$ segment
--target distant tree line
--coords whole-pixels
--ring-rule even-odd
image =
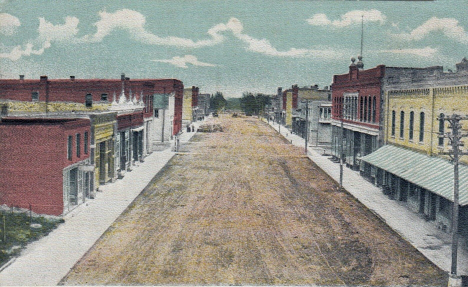
[[[254,93],[248,92],[244,92],[242,97],[240,100],[240,106],[242,111],[247,115],[257,115],[261,114],[265,112],[265,108],[266,106],[271,104],[271,100],[270,96],[260,93],[252,94]]]
[[[227,102],[222,93],[220,92],[216,92],[215,94],[210,96],[210,109],[213,111],[219,111],[225,108],[227,103]]]

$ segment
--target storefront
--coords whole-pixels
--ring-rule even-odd
[[[95,186],[96,190],[101,185],[115,179],[114,158],[115,151],[114,148],[114,140],[116,120],[116,113],[109,113],[99,113],[90,115],[92,122],[92,132],[93,136],[92,140],[92,152],[94,153],[95,177]]]

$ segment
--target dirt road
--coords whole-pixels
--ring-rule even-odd
[[[302,150],[291,146],[268,126],[254,118],[231,118],[227,114],[214,121],[222,125],[224,132],[197,134],[154,179],[146,189],[119,218],[61,282],[66,285],[97,284],[128,285],[163,284],[228,285],[286,285],[322,284],[345,285],[410,285],[446,286],[447,275],[431,263],[346,192],[338,192],[336,184],[304,155]]]

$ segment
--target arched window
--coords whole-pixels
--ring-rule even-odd
[[[362,121],[363,121],[363,117],[364,113],[363,110],[363,106],[364,100],[362,96],[361,95],[360,100],[359,107],[360,105],[359,112],[359,120]]]
[[[413,140],[414,130],[414,112],[412,111],[410,112],[409,123],[409,140],[411,141]]]
[[[400,114],[400,138],[403,138],[404,136],[404,118],[405,114],[404,111],[401,111]]]
[[[371,112],[372,108],[372,98],[370,95],[368,98],[368,109],[367,111],[368,113],[367,119],[370,123],[372,119],[371,120],[372,110]]]
[[[444,115],[442,112],[439,116],[439,134],[444,134]],[[438,144],[439,146],[443,146],[444,144],[444,138],[440,137],[438,139]]]
[[[368,115],[367,111],[368,103],[368,99],[366,96],[364,99],[364,120],[366,123],[367,119],[367,113]]]
[[[376,109],[377,105],[376,102],[376,98],[374,95],[373,100],[372,116],[372,122],[376,123],[378,120],[376,118]]]
[[[395,136],[395,132],[396,118],[396,113],[393,109],[392,113],[392,117],[391,121],[392,119],[391,126],[391,136],[395,137],[393,136]]]
[[[423,142],[424,140],[424,132],[425,118],[425,114],[426,113],[422,112],[420,114],[420,125],[419,138],[419,142]]]

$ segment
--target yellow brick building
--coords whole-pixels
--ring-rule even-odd
[[[448,121],[442,125],[438,118],[442,115],[450,115],[455,114],[464,115],[468,115],[468,85],[460,85],[456,86],[434,87],[426,88],[386,91],[387,104],[385,130],[385,143],[408,148],[429,155],[439,155],[441,150],[448,150],[448,140],[441,141],[438,136],[440,132],[448,132]],[[462,125],[468,130],[468,121]],[[468,164],[468,160],[466,157],[461,160]]]
[[[192,105],[192,88],[185,88],[183,94],[183,107],[182,116],[183,124],[190,124],[192,121],[193,117],[192,110],[193,112]]]

